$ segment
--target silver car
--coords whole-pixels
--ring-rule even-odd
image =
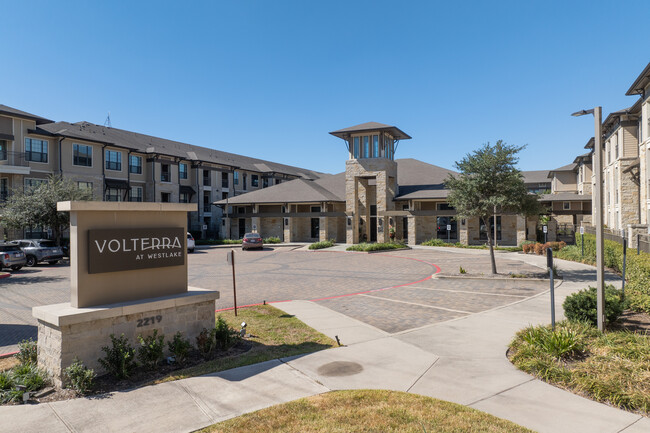
[[[55,264],[63,258],[63,251],[61,247],[56,246],[54,241],[43,239],[38,240],[21,240],[15,241],[22,249],[26,258],[26,266],[31,267],[36,265],[37,263],[46,261],[50,264]]]
[[[0,270],[3,268],[9,268],[14,271],[20,270],[26,263],[26,259],[24,253],[19,246],[15,244],[5,243],[0,243]]]

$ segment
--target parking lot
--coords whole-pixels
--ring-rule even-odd
[[[507,280],[438,278],[438,272],[457,272],[461,265],[470,272],[489,272],[488,255],[419,249],[377,254],[366,254],[329,251],[306,251],[288,247],[266,248],[261,251],[245,251],[235,248],[238,305],[291,300],[310,300],[379,328],[390,334],[464,316],[522,300],[546,290],[548,283],[517,279]],[[31,315],[31,307],[69,301],[69,266],[63,263],[56,265],[42,264],[13,273],[11,277],[0,280],[0,354],[16,350],[16,343],[24,338],[36,337],[36,322]],[[216,302],[216,310],[233,307],[232,274],[225,257],[230,248],[199,249],[189,256],[189,286],[219,290],[222,298]],[[498,258],[499,272],[538,272],[541,271],[520,261]]]

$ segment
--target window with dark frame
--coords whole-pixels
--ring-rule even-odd
[[[228,174],[229,173],[225,172],[221,174],[222,180],[222,188],[229,188],[229,183]]]
[[[74,143],[73,144],[73,165],[78,166],[92,167],[92,146]]]
[[[187,179],[188,177],[188,167],[186,163],[180,163],[179,166],[179,178],[182,179]]]
[[[143,188],[139,186],[132,186],[129,191],[129,201],[134,202],[142,202],[143,200]]]
[[[257,175],[251,175],[251,186],[254,187],[259,187],[259,176]]]
[[[171,194],[166,192],[161,192],[161,202],[165,203],[169,203],[170,202]]]
[[[105,168],[108,170],[121,171],[121,152],[117,151],[107,150],[105,152]]]
[[[483,240],[487,241],[487,236],[486,227],[483,221],[481,219],[480,221],[479,236],[479,240]],[[497,241],[500,241],[502,239],[501,232],[501,216],[497,216]],[[490,229],[490,233],[493,238],[494,230],[494,217],[490,217],[489,220]]]
[[[161,164],[161,182],[171,182],[170,169],[170,165],[168,164]]]
[[[122,197],[121,190],[117,188],[107,188],[105,194],[105,201],[120,202],[122,201]]]
[[[48,163],[48,141],[44,140],[30,138],[26,137],[25,140],[25,156],[27,161],[43,163]]]
[[[130,155],[129,158],[129,172],[133,174],[142,174],[142,157],[134,155]]]

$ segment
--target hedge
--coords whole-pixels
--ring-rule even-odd
[[[625,296],[629,306],[633,310],[645,312],[650,314],[650,254],[643,252],[637,255],[636,250],[628,248],[627,255]],[[622,245],[616,242],[608,240],[604,240],[604,266],[621,273],[623,265],[623,249]],[[581,261],[592,265],[596,263],[596,246],[595,235],[584,234],[584,257]],[[570,260],[575,258],[576,249],[581,251],[582,245],[582,241],[581,236],[576,236],[577,245],[575,249],[567,249],[560,250],[556,254],[557,258],[562,258]]]

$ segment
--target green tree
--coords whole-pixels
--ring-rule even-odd
[[[455,168],[459,171],[459,175],[449,175],[445,182],[446,186],[449,190],[448,201],[456,210],[460,218],[479,218],[486,228],[488,244],[490,251],[492,273],[497,274],[494,254],[492,234],[490,228],[490,219],[496,214],[511,213],[527,215],[535,215],[542,211],[536,195],[528,194],[521,173],[515,166],[518,160],[517,153],[526,147],[508,145],[500,139],[495,145],[485,144],[477,150],[455,163]]]
[[[57,245],[61,244],[62,233],[69,227],[69,212],[57,212],[57,202],[73,200],[93,200],[92,191],[85,189],[79,189],[72,180],[56,175],[51,175],[46,181],[34,187],[13,190],[7,200],[0,208],[0,224],[4,227],[10,229],[22,229],[26,227],[51,227]]]

